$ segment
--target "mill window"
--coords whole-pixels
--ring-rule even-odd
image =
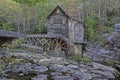
[[[56,24],[62,24],[62,19],[60,18],[54,18],[53,23]]]

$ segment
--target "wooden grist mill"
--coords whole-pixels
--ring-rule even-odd
[[[76,54],[81,54],[82,52],[84,41],[84,27],[83,23],[77,20],[75,20],[69,17],[60,7],[61,6],[57,6],[47,17],[48,23],[48,30],[47,34],[39,34],[27,35],[25,36],[25,40],[23,46],[29,46],[35,48],[40,49],[44,52],[49,51],[47,52],[52,51],[54,51],[56,53],[60,51],[66,53],[70,52],[73,48],[73,52]]]

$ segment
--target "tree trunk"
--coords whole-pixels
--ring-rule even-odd
[[[101,19],[101,2],[102,1],[98,0],[98,17],[100,21]]]

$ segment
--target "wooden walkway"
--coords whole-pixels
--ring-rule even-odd
[[[0,37],[8,37],[15,38],[19,38],[20,37],[20,33],[19,32],[9,31],[4,30],[0,30]]]
[[[5,43],[8,42],[10,42],[14,39],[16,39],[20,37],[20,33],[19,32],[9,31],[4,30],[0,30],[0,46]]]

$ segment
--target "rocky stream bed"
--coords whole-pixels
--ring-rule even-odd
[[[78,63],[72,60],[67,60],[63,58],[59,57],[51,57],[46,55],[40,54],[29,55],[26,53],[11,53],[9,54],[11,55],[7,54],[8,55],[4,54],[4,59],[6,57],[7,60],[7,56],[12,56],[8,58],[15,58],[10,61],[6,68],[1,72],[2,74],[0,76],[0,80],[116,80],[116,76],[117,70],[114,68],[106,66],[103,65],[95,62],[83,63]],[[1,59],[3,56],[3,55],[1,55]]]

